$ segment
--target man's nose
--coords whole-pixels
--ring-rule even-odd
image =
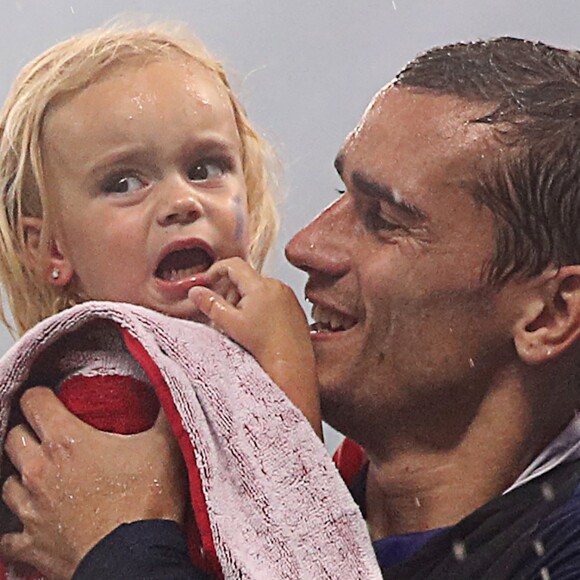
[[[349,203],[344,197],[335,202],[327,208],[313,221],[294,236],[288,243],[286,247],[286,256],[289,262],[296,267],[309,272],[318,272],[333,276],[340,276],[346,273],[349,267],[350,257],[349,247],[354,241],[351,236],[352,230],[350,226]]]
[[[185,183],[180,181],[167,186],[164,192],[162,192],[162,201],[159,208],[158,219],[159,224],[163,226],[186,224],[196,221],[203,213],[203,206],[199,194],[191,184]]]

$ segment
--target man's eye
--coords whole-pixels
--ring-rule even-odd
[[[226,168],[223,163],[213,160],[208,160],[197,163],[190,168],[188,172],[188,178],[192,181],[206,181],[220,178],[224,175]]]
[[[402,228],[399,224],[390,220],[383,216],[380,212],[375,209],[370,209],[366,215],[366,219],[367,227],[372,230],[377,231],[384,231],[388,232],[395,231]]]
[[[101,187],[102,190],[107,193],[113,193],[118,194],[131,193],[145,187],[146,184],[140,179],[134,176],[115,176],[105,181]]]

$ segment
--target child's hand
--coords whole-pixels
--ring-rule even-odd
[[[224,332],[250,352],[274,381],[280,386],[292,401],[304,414],[320,437],[322,432],[314,359],[307,320],[292,290],[280,281],[261,276],[246,262],[239,257],[217,262],[205,273],[197,278],[200,285],[189,290],[189,297],[198,309],[209,318],[216,328]]]

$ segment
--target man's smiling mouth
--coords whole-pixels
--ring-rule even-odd
[[[165,256],[161,261],[155,272],[155,276],[163,281],[172,282],[181,280],[206,271],[215,261],[213,257],[202,247],[191,247],[172,251]]]
[[[315,304],[313,304],[311,316],[314,321],[310,326],[311,331],[319,333],[330,332],[338,332],[348,330],[355,326],[356,322],[356,319],[332,309]]]

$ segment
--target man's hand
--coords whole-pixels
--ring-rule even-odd
[[[189,291],[189,297],[193,303],[215,326],[249,351],[269,375],[303,413],[320,437],[322,433],[314,356],[310,336],[310,330],[304,313],[291,289],[278,280],[261,276],[246,262],[240,258],[232,258],[216,262],[207,272],[198,277],[198,285]]]
[[[163,412],[150,430],[136,435],[126,436],[101,432],[82,422],[69,412],[49,389],[38,387],[25,392],[21,400],[21,407],[31,429],[21,424],[10,431],[6,443],[6,452],[20,475],[7,478],[2,491],[2,498],[23,524],[23,532],[6,534],[0,538],[0,556],[9,561],[20,561],[31,565],[50,578],[59,579],[70,578],[81,560],[97,542],[121,524],[146,519],[168,519],[182,523],[184,515],[185,473],[180,452]]]

